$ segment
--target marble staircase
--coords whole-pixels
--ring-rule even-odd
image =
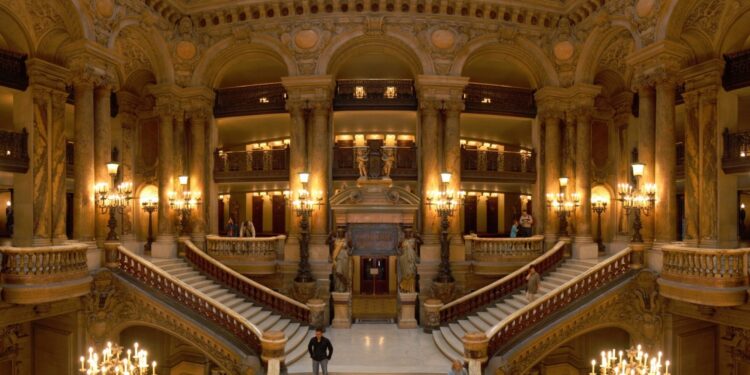
[[[261,332],[269,330],[283,331],[288,341],[285,349],[287,365],[294,363],[306,354],[309,339],[314,336],[314,332],[310,330],[306,322],[295,322],[260,306],[234,293],[195,269],[185,260],[181,258],[159,259],[150,257],[150,262],[176,278],[190,285],[215,301],[232,309],[258,328]]]
[[[529,303],[526,297],[526,290],[522,289],[506,298],[486,307],[482,310],[451,323],[444,325],[432,332],[433,339],[439,350],[447,357],[451,359],[463,357],[463,348],[462,337],[468,332],[476,331],[487,332],[494,326],[516,311]],[[542,276],[538,292],[535,298],[540,298],[570,280],[598,264],[598,260],[579,260],[567,259],[553,271]]]

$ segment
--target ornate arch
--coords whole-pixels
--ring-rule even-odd
[[[560,82],[553,64],[540,48],[526,39],[518,36],[513,43],[498,43],[497,35],[488,35],[474,39],[468,43],[457,55],[451,68],[451,75],[460,75],[469,60],[486,53],[501,53],[506,55],[528,71],[531,77],[531,81],[536,88],[547,86],[559,86]]]
[[[231,37],[222,40],[203,53],[203,56],[193,72],[192,84],[196,86],[204,86],[215,87],[218,81],[222,69],[235,59],[240,57],[245,54],[256,53],[267,55],[269,59],[273,59],[278,61],[287,67],[288,75],[297,75],[297,68],[293,58],[277,40],[268,36],[260,35],[252,35],[252,41],[247,42]]]
[[[174,78],[173,66],[168,52],[169,48],[165,41],[156,33],[150,33],[138,26],[138,19],[129,19],[121,23],[113,32],[107,47],[118,51],[123,58],[123,63],[117,68],[122,87],[134,73],[144,70],[150,72],[154,75],[157,84],[173,82]]]
[[[410,67],[414,75],[423,74],[434,74],[434,69],[432,59],[421,51],[418,42],[414,38],[398,32],[390,32],[380,35],[369,35],[359,30],[353,30],[335,36],[328,45],[323,49],[318,57],[315,73],[319,75],[333,74],[339,65],[354,48],[365,46],[382,47],[401,57]]]
[[[657,23],[656,39],[668,39],[677,41],[681,39],[685,40],[688,47],[693,51],[694,59],[698,62],[716,56],[720,45],[721,36],[719,31],[723,23],[726,23],[724,15],[728,8],[729,0],[681,0],[669,2],[665,8],[663,15]]]
[[[640,38],[636,38],[633,30],[623,25],[614,25],[608,29],[598,28],[592,32],[586,40],[576,67],[575,82],[580,83],[593,83],[596,76],[602,69],[609,69],[620,74],[623,80],[627,83],[630,77],[630,69],[625,63],[625,57],[634,50],[641,48]]]
[[[35,46],[33,35],[29,29],[27,24],[19,17],[18,9],[12,9],[5,4],[0,3],[0,24],[4,25],[2,36],[11,46],[16,52],[25,53],[29,54],[29,56],[33,56],[35,53],[34,45]],[[7,32],[13,32],[13,35],[8,34]]]
[[[740,51],[740,45],[743,44],[750,34],[750,4],[747,4],[737,9],[734,9],[730,12],[726,12],[725,17],[722,22],[722,26],[717,34],[717,50],[718,54]]]

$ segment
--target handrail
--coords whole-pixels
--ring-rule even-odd
[[[278,235],[270,237],[225,237],[213,235],[208,235],[206,238],[208,255],[213,257],[220,256],[268,256],[271,251],[274,259],[283,249],[283,244],[286,239],[286,235]]]
[[[533,265],[540,274],[542,274],[554,268],[564,257],[566,242],[560,240],[547,252],[526,265],[506,276],[488,285],[449,303],[440,308],[440,322],[443,323],[451,321],[471,313],[483,307],[492,302],[505,297],[511,294],[526,284],[525,275],[528,271],[529,267]]]
[[[497,256],[508,257],[524,257],[541,255],[543,250],[544,236],[540,235],[535,235],[530,237],[510,238],[484,238],[473,235],[464,236],[467,252],[471,254],[473,260],[477,255],[485,257]]]
[[[221,326],[239,338],[258,354],[261,350],[260,338],[263,333],[253,324],[236,312],[220,303],[216,302],[205,294],[173,276],[122,246],[118,246],[117,259],[121,270],[147,285],[171,297],[205,318]]]
[[[588,270],[559,286],[550,292],[509,315],[485,332],[489,340],[488,354],[493,355],[503,346],[534,324],[563,309],[584,296],[628,272],[631,268],[631,249],[628,247]]]
[[[86,276],[88,272],[86,252],[88,248],[85,244],[36,247],[18,247],[6,246],[0,247],[0,254],[2,254],[2,263],[0,270],[4,282],[11,283],[17,283],[34,284],[34,279],[44,275],[44,280],[38,280],[45,283],[57,281],[57,279],[70,279],[77,275]]]
[[[714,249],[667,245],[662,248],[663,262],[661,277],[668,280],[721,288],[743,286],[748,285],[748,273],[750,248],[730,249]]]
[[[188,240],[184,240],[186,258],[198,268],[213,278],[221,284],[236,291],[254,302],[257,302],[270,309],[280,313],[286,316],[290,316],[300,321],[305,324],[309,322],[310,310],[308,306],[290,298],[244,276],[211,257],[205,253]]]

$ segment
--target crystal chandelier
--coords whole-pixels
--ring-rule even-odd
[[[669,371],[670,361],[666,360],[662,366],[662,352],[658,352],[657,356],[651,356],[647,353],[643,351],[641,345],[637,345],[637,347],[624,351],[615,352],[615,349],[601,353],[601,362],[599,362],[599,372],[596,372],[597,361],[592,359],[591,364],[592,366],[590,375],[670,375]]]
[[[148,362],[148,355],[147,351],[140,349],[138,343],[134,343],[133,349],[124,350],[122,346],[108,342],[106,348],[104,348],[100,354],[94,351],[93,347],[89,347],[88,352],[88,359],[81,355],[80,360],[81,366],[78,372],[88,375],[110,375],[114,374],[121,375],[152,375],[156,374],[156,361],[151,362],[151,367]]]

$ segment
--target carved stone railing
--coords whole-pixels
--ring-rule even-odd
[[[309,307],[250,279],[233,270],[210,256],[199,249],[191,241],[184,241],[185,247],[185,257],[199,270],[217,282],[243,296],[255,303],[274,311],[285,317],[295,319],[305,324],[309,323],[310,313]]]
[[[461,151],[461,180],[466,181],[495,182],[518,182],[533,183],[536,179],[536,154],[530,150],[509,151],[487,150],[482,150],[462,146]]]
[[[744,173],[750,171],[750,132],[729,133],[728,129],[725,129],[723,133],[723,138],[724,144],[722,158],[722,168],[724,172],[728,174],[733,173]]]
[[[532,118],[536,117],[536,108],[534,96],[534,90],[496,85],[471,83],[464,89],[465,99],[465,112],[470,113],[478,113],[517,116]]]
[[[2,260],[0,269],[3,300],[10,303],[23,304],[45,303],[75,297],[89,293],[91,278],[88,273],[87,260],[87,245],[81,244],[70,245],[38,247],[0,247],[0,256]]]
[[[463,237],[466,249],[467,259],[470,259],[475,273],[491,275],[506,274],[534,260],[543,254],[544,240],[544,236],[540,235],[522,238],[484,238],[473,235],[468,235]]]
[[[215,259],[242,274],[254,275],[263,274],[272,274],[276,272],[276,260],[282,258],[286,235],[280,235],[269,237],[244,238],[236,237],[225,237],[210,235],[206,237],[206,253]]]
[[[333,102],[334,110],[417,110],[417,99],[414,88],[413,81],[408,79],[349,79],[347,80],[337,80],[336,93]],[[392,98],[387,95],[388,88],[394,89]],[[359,86],[362,91],[357,91]],[[361,97],[356,94],[362,93]]]
[[[492,357],[500,351],[526,333],[536,325],[553,315],[562,311],[586,296],[596,291],[631,271],[631,248],[626,248],[604,261],[572,279],[543,296],[511,314],[485,332],[489,339],[488,354]]]
[[[560,241],[551,249],[538,258],[501,279],[449,303],[440,308],[440,320],[441,324],[450,322],[465,316],[485,307],[491,303],[496,302],[501,299],[509,296],[525,286],[527,282],[525,278],[530,266],[534,266],[539,274],[544,274],[553,270],[564,259],[566,248],[566,242]]]
[[[239,182],[262,181],[286,181],[289,177],[289,147],[281,149],[242,151],[226,151],[216,150],[214,153],[214,180],[217,182]]]
[[[659,282],[662,295],[671,298],[689,302],[712,306],[735,306],[744,304],[747,298],[748,280],[748,257],[750,253],[750,248],[734,249],[719,249],[695,248],[669,245],[662,247],[662,256],[663,264]]]
[[[28,133],[25,128],[18,132],[0,131],[0,171],[20,173],[27,173],[29,166],[28,141]]]
[[[728,91],[744,87],[750,86],[750,49],[730,54],[724,55],[725,64],[723,77],[722,78],[722,83],[725,90]]]
[[[27,56],[9,51],[5,50],[0,50],[0,85],[20,90],[25,91],[29,83],[29,79],[26,68],[26,64]]]
[[[217,89],[214,110],[214,116],[218,118],[224,117],[277,113],[285,113],[286,91],[281,83],[272,83],[270,84],[263,84]]]
[[[146,260],[123,247],[119,246],[116,253],[118,268],[123,272],[141,283],[162,293],[211,322],[220,326],[239,339],[256,353],[261,353],[261,345],[260,341],[261,333],[259,329],[236,312],[220,303],[215,301],[190,285],[172,276]]]

